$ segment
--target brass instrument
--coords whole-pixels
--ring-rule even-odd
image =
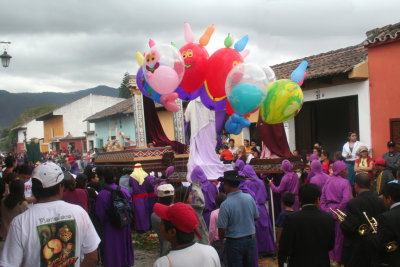
[[[386,250],[388,253],[396,251],[398,249],[399,245],[396,241],[392,241],[388,243],[387,243],[385,247],[386,247]]]
[[[371,219],[367,216],[366,212],[363,212],[363,213],[369,224],[372,230],[372,233],[375,234],[377,233],[378,223],[374,217],[371,217]]]
[[[332,208],[328,208],[336,215],[340,222],[343,222],[345,219],[347,215],[342,211],[339,209],[333,210]]]

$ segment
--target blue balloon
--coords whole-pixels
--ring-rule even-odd
[[[306,61],[302,61],[298,67],[291,73],[291,79],[292,81],[297,83],[302,81],[304,77],[306,70],[308,66],[308,62]]]
[[[243,127],[248,127],[252,124],[248,120],[244,118],[244,116],[240,114],[234,113],[228,121],[226,122],[225,127],[226,131],[227,131],[232,134],[237,135],[241,133]]]
[[[261,88],[254,84],[244,82],[238,84],[232,88],[230,93],[228,97],[229,102],[231,105],[234,111],[240,114],[247,114],[253,111],[258,108],[261,104],[264,98],[263,92]]]
[[[236,51],[240,52],[244,50],[248,42],[248,37],[247,35],[243,37],[240,40],[235,43],[234,47]]]

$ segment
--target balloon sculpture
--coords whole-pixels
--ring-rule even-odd
[[[178,87],[177,92],[180,98],[185,101],[192,100],[198,97],[203,88],[203,84],[205,80],[206,71],[207,71],[209,55],[205,47],[208,43],[215,29],[213,24],[208,27],[203,35],[199,40],[199,44],[193,43],[194,37],[191,29],[189,23],[184,23],[184,27],[185,39],[187,43],[186,45],[182,46],[179,50],[184,60],[185,66],[185,73],[181,82],[180,87]]]

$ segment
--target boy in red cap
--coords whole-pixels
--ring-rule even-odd
[[[179,202],[178,203],[168,206],[157,203],[154,205],[154,213],[162,219],[160,227],[162,238],[169,241],[171,244],[172,250],[165,256],[160,258],[154,263],[153,267],[167,267],[171,266],[178,267],[194,266],[198,267],[202,266],[206,267],[220,267],[220,262],[219,257],[216,251],[213,247],[193,242],[194,236],[199,234],[195,230],[199,225],[196,213],[190,205]]]

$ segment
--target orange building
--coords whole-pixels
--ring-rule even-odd
[[[399,106],[400,100],[400,83],[399,79],[400,75],[400,23],[392,25],[388,25],[384,27],[371,30],[367,32],[367,38],[365,42],[365,46],[368,50],[369,79],[370,101],[371,125],[371,137],[373,152],[373,158],[382,157],[383,153],[387,152],[386,144],[390,140],[394,140],[397,144],[397,150],[400,151],[400,110]]]
[[[49,144],[51,145],[51,149],[55,151],[59,150],[59,147],[57,147],[60,138],[64,137],[63,115],[55,115],[54,116],[52,112],[50,112],[36,119],[43,121],[44,131],[44,137],[43,144],[41,144],[41,151],[46,152],[50,151],[49,150]]]

